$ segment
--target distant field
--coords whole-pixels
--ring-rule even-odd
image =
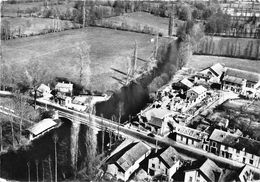
[[[20,17],[4,17],[3,19],[2,17],[2,22],[7,21],[10,23],[10,27],[11,33],[12,31],[14,35],[18,35],[19,33],[19,28],[21,32],[21,34],[31,35],[32,34],[38,34],[42,32],[49,31],[47,30],[53,29],[54,25],[54,21],[53,19],[41,18]],[[65,29],[70,29],[73,27],[77,26],[77,24],[73,24],[72,22],[63,20],[56,20],[55,25],[56,28]]]
[[[168,33],[168,28],[169,20],[168,18],[164,18],[147,13],[143,12],[135,12],[133,13],[128,13],[121,16],[119,16],[108,18],[101,21],[110,22],[111,22],[115,25],[120,25],[123,23],[128,23],[126,24],[132,27],[133,27],[139,24],[142,29],[145,25],[146,25],[153,28],[156,31],[163,33],[163,35],[167,35]],[[181,21],[177,20],[175,20],[174,26],[176,23],[176,25],[180,24]],[[176,32],[176,28],[177,27],[173,28],[173,34],[177,33]]]
[[[191,60],[187,63],[187,67],[189,67],[197,69],[201,69],[212,65],[216,63],[221,63],[226,65],[226,66],[249,71],[260,73],[260,61],[245,59],[231,58],[227,57],[209,56],[197,55],[193,55]]]
[[[84,85],[91,89],[112,89],[112,90],[116,89],[120,86],[118,82],[109,76],[123,77],[121,75],[112,71],[110,67],[116,68],[126,72],[128,63],[126,56],[132,55],[134,44],[134,40],[136,40],[138,44],[138,57],[145,58],[149,57],[152,53],[153,45],[151,41],[152,36],[150,35],[107,29],[90,27],[83,30],[82,29],[76,30],[71,30],[39,36],[30,37],[21,39],[10,40],[5,42],[3,40],[3,57],[8,63],[18,65],[16,66],[27,63],[33,57],[35,57],[41,61],[45,62],[47,67],[49,68],[54,76],[59,76],[66,77],[74,81],[78,81],[79,75],[79,61],[77,52],[75,49],[78,43],[84,41],[91,45],[91,50],[90,54],[91,62],[91,75],[85,73]],[[140,66],[144,64],[141,61],[137,63]],[[90,82],[86,81],[90,78]]]

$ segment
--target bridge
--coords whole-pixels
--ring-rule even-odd
[[[171,146],[177,149],[180,153],[189,154],[193,156],[201,157],[203,156],[215,161],[226,165],[230,165],[235,167],[239,167],[239,168],[245,165],[242,163],[225,158],[216,155],[205,151],[201,149],[192,147],[187,145],[176,142],[171,139],[167,137],[162,137],[157,135],[154,137],[149,137],[147,132],[130,127],[126,126],[108,119],[104,118],[88,113],[83,113],[73,110],[48,102],[41,101],[37,101],[37,105],[42,107],[46,107],[49,109],[53,109],[57,111],[60,118],[64,118],[68,119],[72,122],[75,122],[81,124],[86,125],[92,128],[96,128],[98,130],[109,130],[117,133],[127,138],[131,138],[147,142],[148,143],[154,145],[158,144],[159,146],[164,147]],[[252,170],[260,173],[260,169],[255,167],[251,166]]]

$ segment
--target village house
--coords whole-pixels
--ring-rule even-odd
[[[132,174],[139,168],[141,162],[150,154],[151,150],[150,146],[149,146],[143,142],[139,141],[136,141],[126,140],[115,150],[117,151],[113,152],[106,162],[107,166],[107,171],[105,172],[113,176],[118,179],[125,181],[127,181]]]
[[[148,162],[148,174],[152,176],[161,175],[163,175],[167,177],[169,182],[170,180],[171,182],[171,178],[179,168],[180,168],[181,164],[180,158],[178,152],[172,147],[170,146],[167,148],[160,149],[150,156]]]
[[[50,87],[44,84],[41,84],[37,89],[37,95],[38,95],[45,98],[49,98],[53,96],[51,93],[51,91]]]
[[[232,134],[218,129],[214,129],[214,130],[210,136],[209,141],[210,139],[210,147],[208,151],[217,155],[223,157],[236,161],[253,166],[259,168],[260,168],[260,142],[257,141],[249,138],[246,138],[236,134]]]
[[[221,78],[224,72],[224,67],[219,63],[217,63],[210,67],[206,68],[202,70],[196,75],[195,76],[195,80],[194,80],[196,83],[202,81],[211,83],[215,83],[220,84]]]
[[[236,93],[248,96],[251,95],[255,95],[260,86],[260,75],[256,73],[249,72],[247,71],[230,68],[227,68],[224,75],[223,82],[222,86],[223,90],[228,91],[232,91]]]
[[[177,142],[191,146],[198,148],[202,148],[204,139],[208,138],[208,134],[204,132],[187,127],[179,124],[175,123],[173,127],[175,128],[174,132],[168,136]]]
[[[218,166],[217,167],[216,163],[209,159],[202,159],[204,160],[199,160],[194,162],[184,170],[185,174],[184,178],[184,182],[218,182],[221,174],[222,173],[222,169]]]
[[[58,120],[55,120],[48,118],[46,119],[45,119],[35,124],[26,130],[27,131],[29,136],[28,135],[29,140],[33,140],[39,137],[45,133],[53,129],[57,126],[58,126],[59,122]]]
[[[58,82],[55,87],[55,90],[57,90],[61,93],[68,96],[72,96],[73,92],[73,84],[69,83],[62,82]]]
[[[176,82],[172,83],[172,87],[174,90],[178,90],[183,89],[181,90],[186,91],[193,87],[193,83],[189,80],[186,78],[183,79]]]
[[[200,85],[198,86],[193,87],[187,91],[187,94],[186,99],[188,102],[191,108],[191,105],[194,105],[201,102],[205,97],[206,99],[206,94],[207,90],[206,88]]]
[[[174,112],[166,109],[158,108],[151,108],[142,113],[142,117],[143,116],[147,119],[147,123],[150,127],[152,132],[154,132],[158,134],[163,135],[168,132],[169,132],[169,129],[167,125],[168,120],[167,116],[168,116],[175,113]]]

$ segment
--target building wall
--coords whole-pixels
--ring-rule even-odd
[[[192,171],[186,171],[185,173],[184,182],[208,182],[203,178],[204,177],[197,172],[199,171],[194,170],[190,170]]]
[[[182,143],[190,146],[198,147],[200,143],[198,142],[199,141],[192,138],[186,137],[188,136],[181,135],[177,133],[176,136],[176,142]]]

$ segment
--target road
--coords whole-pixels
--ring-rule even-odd
[[[128,127],[110,120],[103,118],[90,114],[81,113],[77,111],[72,110],[56,105],[48,103],[45,103],[37,101],[37,104],[46,107],[57,110],[60,117],[66,117],[74,122],[78,122],[82,124],[88,125],[88,126],[100,129],[107,129],[119,133],[119,134],[128,138],[133,138],[139,140],[144,141],[150,144],[155,145],[158,140],[158,145],[162,147],[171,146],[175,148],[182,153],[188,153],[194,156],[200,157],[204,156],[213,160],[220,163],[230,165],[236,167],[243,167],[245,164],[238,162],[209,153],[201,149],[195,148],[184,144],[178,143],[166,137],[162,137],[158,136],[152,137],[147,136],[148,133],[134,128]],[[260,169],[253,167],[251,167],[253,171],[260,173]]]

